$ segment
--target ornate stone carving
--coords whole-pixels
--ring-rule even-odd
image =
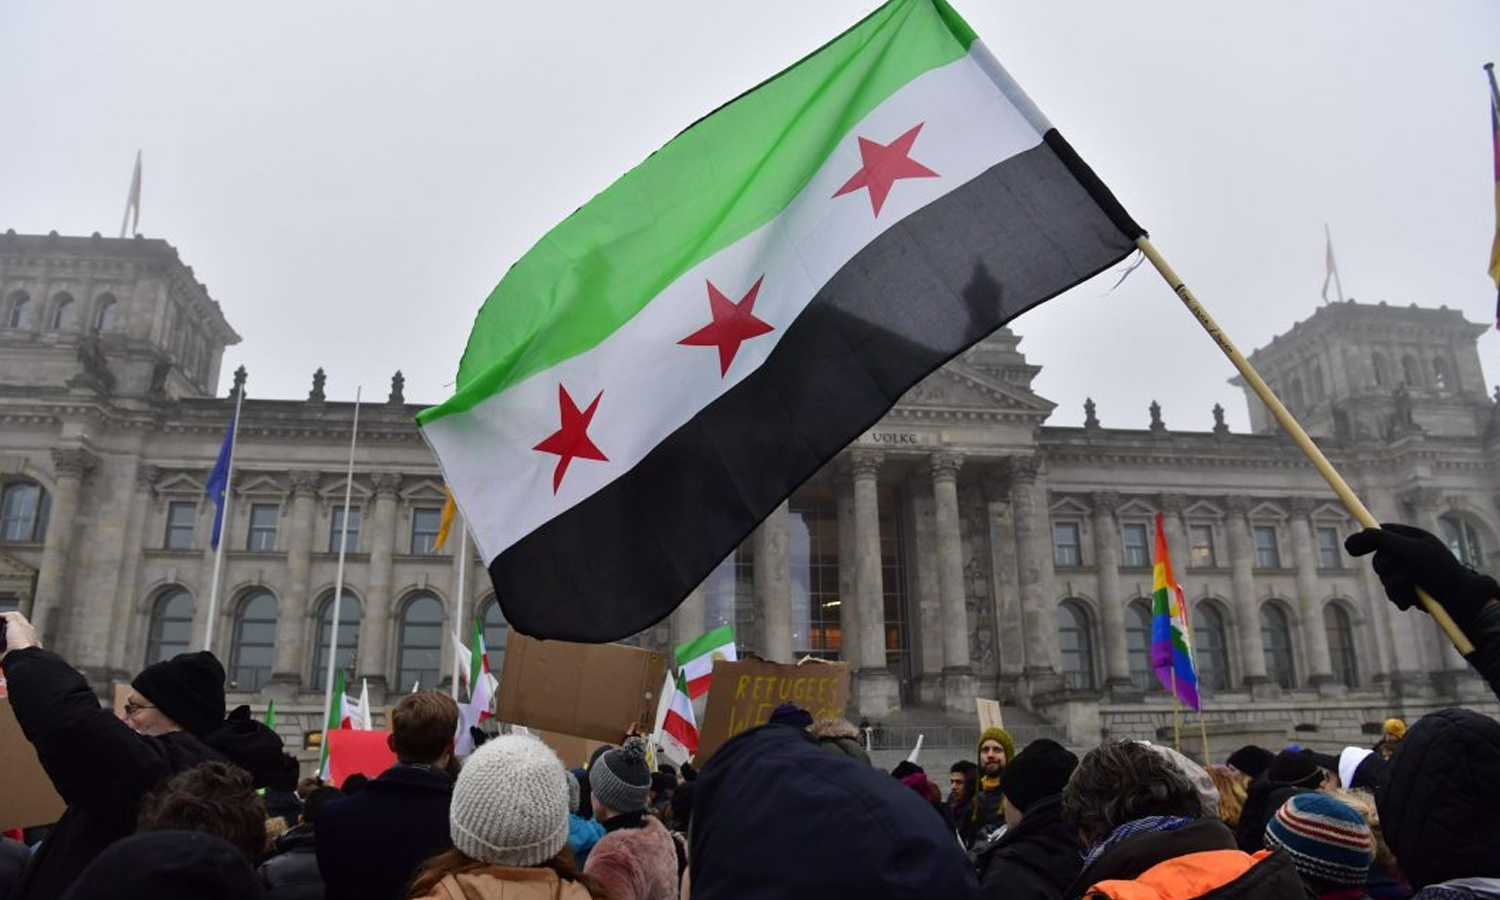
[[[235,370],[230,397],[235,398],[243,395],[247,378],[247,370],[245,366],[241,365]]]
[[[850,468],[852,476],[856,479],[876,477],[885,455],[880,451],[868,450],[854,450],[849,453]]]
[[[166,391],[166,382],[174,365],[171,359],[159,356],[153,364],[150,380],[149,393],[154,396],[164,396]]]
[[[1287,503],[1287,507],[1290,513],[1295,517],[1305,518],[1310,516],[1317,505],[1316,501],[1311,498],[1302,496],[1295,496],[1288,499]]]
[[[1096,405],[1091,397],[1085,399],[1084,408],[1085,415],[1084,424],[1084,429],[1095,430],[1102,428],[1100,422],[1096,415]]]
[[[90,473],[97,464],[97,458],[90,452],[81,448],[57,449],[52,451],[52,457],[54,470],[59,477],[69,476],[81,479]]]
[[[76,355],[82,369],[78,376],[70,381],[70,385],[89,387],[103,394],[107,394],[113,391],[116,384],[116,379],[109,367],[96,335],[90,334],[81,338],[77,346]]]
[[[1242,495],[1229,495],[1224,498],[1224,505],[1226,510],[1231,514],[1235,516],[1246,516],[1254,504],[1254,499],[1250,497]]]
[[[1111,515],[1117,510],[1121,503],[1121,496],[1115,492],[1096,492],[1090,495],[1091,504],[1096,514],[1102,514]]]
[[[321,474],[315,470],[291,470],[288,479],[291,492],[294,496],[300,494],[316,494]]]
[[[1400,501],[1408,506],[1416,513],[1430,512],[1438,509],[1443,498],[1443,493],[1441,489],[1427,486],[1417,486],[1402,492],[1399,497]]]
[[[954,480],[963,463],[963,458],[962,454],[944,451],[931,454],[928,461],[931,474],[934,481],[943,479]]]
[[[1040,460],[1035,456],[1013,456],[1007,458],[1005,462],[1008,476],[1013,486],[1029,485],[1035,483],[1040,470]]]
[[[964,503],[961,508],[964,560],[963,568],[964,598],[968,622],[971,626],[969,633],[970,663],[978,673],[997,673],[995,614],[988,574],[991,570],[988,534],[988,513],[983,503]]]
[[[1158,500],[1158,505],[1163,512],[1169,514],[1177,514],[1184,510],[1188,504],[1188,499],[1184,495],[1171,493],[1164,493],[1159,495]]]
[[[153,490],[161,475],[161,468],[153,464],[146,464],[138,467],[136,475],[136,483],[138,488],[147,491]]]
[[[397,370],[392,378],[390,391],[387,399],[387,403],[393,405],[401,405],[405,403],[404,392],[404,388],[405,378],[401,371]]]
[[[323,368],[319,367],[312,376],[312,387],[307,398],[309,402],[315,402],[320,403],[326,400],[325,388],[326,380],[326,374]]]
[[[402,477],[399,473],[387,472],[374,473],[371,479],[373,484],[374,491],[377,496],[394,496],[400,488]]]
[[[1153,432],[1158,433],[1165,432],[1166,427],[1162,418],[1162,409],[1160,405],[1157,401],[1153,400],[1149,406],[1150,422],[1149,428]]]
[[[1214,422],[1212,431],[1216,435],[1226,435],[1230,433],[1230,429],[1225,420],[1225,411],[1221,404],[1216,403],[1212,410]]]

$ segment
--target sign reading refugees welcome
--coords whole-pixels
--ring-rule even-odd
[[[733,662],[720,660],[715,662],[707,709],[695,761],[700,767],[724,743],[736,734],[767,722],[777,706],[789,702],[808,711],[814,719],[843,718],[849,700],[850,670],[847,663],[829,663],[813,660],[796,666],[747,659]]]

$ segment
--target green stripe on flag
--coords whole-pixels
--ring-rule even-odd
[[[510,270],[481,307],[459,367],[456,393],[443,404],[419,412],[420,425],[466,410],[522,380],[592,348],[626,322],[683,273],[774,219],[808,182],[856,123],[918,75],[963,58],[975,38],[972,29],[942,0],[891,0],[823,48],[694,124],[543,236]]]
[[[724,625],[716,628],[698,638],[675,648],[675,657],[678,665],[682,665],[691,660],[702,656],[717,648],[734,643],[734,634],[732,626]]]

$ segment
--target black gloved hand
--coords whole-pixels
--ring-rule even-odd
[[[1391,602],[1404,610],[1418,605],[1415,589],[1419,584],[1440,603],[1461,626],[1475,617],[1487,601],[1500,596],[1500,585],[1491,577],[1477,572],[1459,562],[1444,543],[1426,530],[1400,524],[1382,524],[1379,529],[1368,529],[1349,536],[1344,546],[1352,556],[1362,556],[1374,552],[1373,566]]]

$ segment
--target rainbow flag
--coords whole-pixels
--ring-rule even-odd
[[[1160,512],[1155,517],[1155,546],[1153,568],[1153,600],[1151,662],[1159,680],[1168,691],[1173,691],[1178,699],[1195,711],[1200,709],[1196,672],[1191,651],[1190,631],[1187,620],[1185,602],[1181,588],[1174,580]]]

